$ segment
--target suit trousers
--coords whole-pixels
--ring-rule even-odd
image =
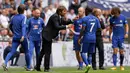
[[[96,48],[98,48],[99,60],[99,67],[103,67],[104,61],[104,48],[102,36],[101,38],[100,36],[96,38],[96,42],[95,53],[93,53],[92,58],[92,66],[93,68],[96,67]]]
[[[50,57],[52,46],[51,48],[52,44],[52,41],[50,41],[46,40],[43,36],[42,41],[42,50],[41,48],[40,54],[38,60],[37,66],[39,69],[42,61],[43,55],[44,57],[44,68],[45,70],[49,70],[50,68]]]

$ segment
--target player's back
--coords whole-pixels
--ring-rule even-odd
[[[22,33],[22,27],[25,26],[26,23],[26,16],[25,16],[22,14],[18,14],[14,16],[13,17],[11,21],[11,24],[9,25],[13,26],[11,28],[13,32],[13,38],[17,38],[20,39],[21,38],[23,34]],[[25,27],[25,28],[26,28],[27,27]]]
[[[96,41],[96,32],[99,27],[100,29],[100,24],[98,18],[94,16],[91,14],[89,15],[84,18],[83,19],[83,26],[87,27],[85,29],[83,40],[83,42],[95,43]]]

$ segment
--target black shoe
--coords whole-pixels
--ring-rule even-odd
[[[14,64],[14,66],[19,66],[16,64]]]
[[[78,70],[83,70],[83,67],[79,67]]]
[[[53,72],[49,69],[44,69],[44,72]]]
[[[99,67],[100,70],[107,70],[103,67]]]
[[[97,68],[95,67],[93,67],[93,70],[97,70]]]
[[[34,69],[34,70],[38,71],[42,71],[41,70],[40,68],[35,66]]]
[[[11,66],[14,66],[12,63]]]

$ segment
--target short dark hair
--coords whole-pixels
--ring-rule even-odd
[[[17,10],[19,14],[23,14],[25,9],[25,5],[24,4],[20,4]]]
[[[92,7],[88,6],[85,8],[85,13],[86,17],[88,14],[92,13],[93,9]]]
[[[61,13],[63,10],[68,10],[63,6],[59,6],[56,11],[57,14]]]
[[[34,7],[32,10],[32,12],[38,9],[39,8]]]
[[[119,13],[120,15],[121,12],[119,8],[118,7],[114,7],[113,9],[112,7],[111,13],[112,15],[115,14]]]

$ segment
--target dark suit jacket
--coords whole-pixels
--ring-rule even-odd
[[[65,21],[64,18],[60,18],[60,16],[56,13],[54,14],[50,17],[48,22],[45,28],[43,28],[42,35],[42,37],[49,41],[50,41],[58,36],[59,32],[59,30],[61,30],[66,29],[66,25],[72,22],[69,20]]]
[[[97,30],[96,35],[96,37],[102,38],[101,31],[102,30]],[[98,20],[100,21],[101,28],[104,29],[105,29],[105,25],[102,19]]]

